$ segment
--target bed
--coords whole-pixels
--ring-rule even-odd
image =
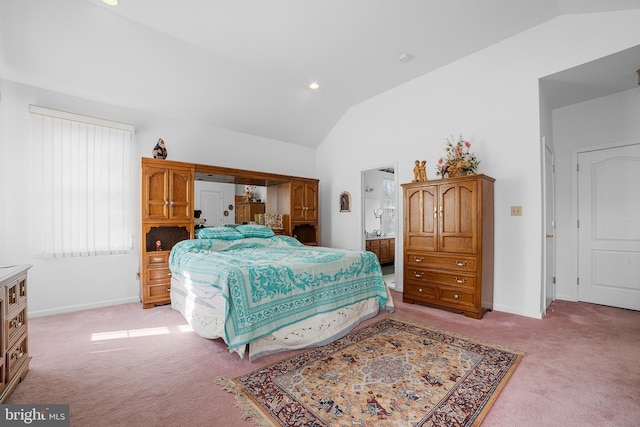
[[[168,263],[172,273],[171,307],[182,314],[196,333],[206,339],[222,338],[231,352],[236,352],[242,359],[248,351],[250,361],[276,352],[323,345],[343,336],[364,320],[376,316],[380,310],[393,311],[393,302],[383,278],[377,257],[372,252],[306,246],[290,236],[276,235],[267,227],[256,225],[242,225],[234,227],[208,227],[197,230],[197,239],[183,241],[173,246]]]

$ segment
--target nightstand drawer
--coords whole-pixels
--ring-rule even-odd
[[[6,320],[8,336],[8,345],[11,346],[27,328],[27,311],[25,306],[16,314],[12,316],[9,316],[7,320]]]
[[[22,365],[24,362],[28,360],[28,343],[26,334],[24,334],[19,340],[6,354],[7,378],[10,381]]]
[[[163,251],[158,251],[160,252],[152,253],[148,253],[147,256],[147,263],[150,267],[164,264],[166,265],[168,264],[169,252]]]
[[[153,284],[146,287],[147,293],[146,297],[150,300],[170,300],[170,291],[171,287],[170,282],[159,284]]]
[[[147,270],[147,277],[149,282],[156,281],[169,282],[171,278],[171,271],[167,268],[159,268],[155,269],[151,268]]]
[[[22,304],[26,301],[27,294],[26,293],[26,281],[27,283],[26,275],[18,279],[6,287],[6,292],[7,312],[11,313],[15,310]]]

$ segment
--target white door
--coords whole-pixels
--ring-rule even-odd
[[[545,273],[544,306],[542,308],[544,313],[555,298],[555,216],[554,169],[553,154],[549,147],[545,143],[545,167],[544,171],[545,181],[545,257],[544,267]]]
[[[206,226],[219,226],[223,224],[223,218],[222,214],[223,210],[223,192],[219,191],[201,189],[199,193],[200,199],[199,200],[202,212],[201,218],[206,218]]]
[[[589,151],[578,153],[578,249],[578,268],[579,300],[594,303],[636,310],[640,310],[640,144],[630,145]]]

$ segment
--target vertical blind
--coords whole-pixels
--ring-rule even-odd
[[[38,223],[34,228],[35,238],[34,245],[35,255],[45,257],[73,257],[125,253],[132,248],[132,224],[133,206],[131,186],[132,182],[132,138],[135,128],[131,125],[30,105],[30,112],[32,116],[34,177],[34,201]]]

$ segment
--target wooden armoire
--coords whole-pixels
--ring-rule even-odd
[[[481,319],[486,311],[493,309],[494,241],[494,178],[479,174],[428,181],[403,184],[404,197],[404,279],[403,302],[418,303],[460,312],[469,317]]]

